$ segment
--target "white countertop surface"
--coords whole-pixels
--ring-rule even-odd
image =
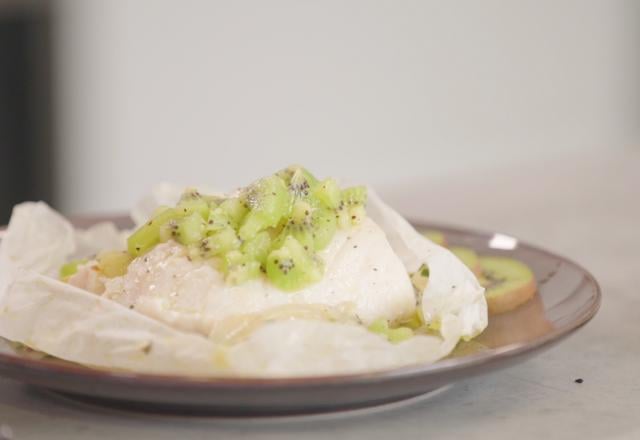
[[[621,151],[612,156],[570,156],[533,164],[521,164],[508,170],[492,170],[474,175],[413,184],[410,191],[394,190],[396,205],[413,218],[421,218],[505,232],[572,258],[591,270],[601,284],[604,298],[601,310],[592,322],[566,341],[537,357],[512,368],[462,382],[436,398],[410,407],[379,414],[328,421],[304,421],[281,423],[173,419],[86,409],[37,392],[18,383],[0,379],[0,439],[116,439],[319,439],[324,438],[359,439],[421,438],[508,439],[640,439],[640,151]],[[411,201],[414,194],[425,194],[421,206]],[[578,378],[584,379],[581,385],[573,381]]]

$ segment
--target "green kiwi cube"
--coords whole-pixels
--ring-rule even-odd
[[[260,263],[256,261],[250,260],[251,261],[241,262],[235,265],[229,267],[225,280],[230,284],[235,285],[241,284],[247,281],[258,278],[261,274]]]
[[[232,250],[240,249],[241,242],[236,233],[232,228],[225,228],[207,237],[203,242],[208,249],[209,255],[218,255],[226,253]]]
[[[341,200],[347,205],[365,205],[367,200],[367,191],[366,187],[362,186],[356,186],[354,187],[350,187],[342,190],[341,195]]]
[[[379,334],[386,336],[389,330],[388,320],[381,318],[374,321],[368,326],[368,330],[374,333]]]
[[[362,221],[366,216],[366,211],[364,206],[362,205],[356,205],[349,208],[348,215],[350,217],[351,225],[357,225],[361,223]]]
[[[277,225],[283,217],[288,215],[290,207],[290,195],[284,182],[279,176],[270,176],[259,181],[248,189],[245,193],[243,198],[250,210],[244,219],[239,231],[239,235],[241,239],[246,240],[254,236],[257,232]]]
[[[268,255],[266,265],[266,273],[269,280],[280,289],[284,291],[295,291],[318,281],[322,278],[323,270],[321,262],[317,260],[292,236],[287,236],[281,248],[274,250]]]
[[[261,231],[252,238],[244,242],[241,249],[244,254],[248,257],[262,263],[264,262],[271,248],[272,242],[271,235],[266,231]]]
[[[210,211],[205,229],[207,235],[230,227],[236,229],[238,224],[232,221],[221,207],[217,207]]]
[[[98,254],[96,258],[99,271],[106,277],[111,278],[124,275],[127,271],[127,269],[133,258],[128,252],[120,251],[105,251]]]
[[[193,198],[180,201],[176,207],[176,208],[183,216],[187,216],[192,214],[197,213],[202,219],[207,220],[209,215],[210,208],[207,202],[200,198]]]
[[[408,327],[399,327],[394,329],[390,329],[387,333],[387,337],[390,342],[394,343],[398,343],[406,340],[413,337],[414,333],[412,329]]]
[[[337,229],[337,223],[334,212],[324,209],[316,209],[312,215],[312,222],[313,230],[312,235],[314,242],[314,249],[318,251],[323,249],[330,243],[334,236]]]
[[[79,266],[87,262],[87,259],[77,259],[64,264],[60,268],[59,273],[59,277],[64,280],[77,273]]]
[[[313,189],[317,184],[317,179],[305,169],[299,166],[298,168],[294,169],[289,182],[289,190],[295,198],[308,198],[312,193]]]
[[[178,223],[177,232],[177,240],[182,244],[187,246],[201,241],[205,235],[205,222],[198,211],[193,213],[184,218]]]
[[[174,208],[167,208],[158,213],[154,218],[137,229],[127,240],[128,253],[135,257],[144,254],[160,242],[160,227],[164,224],[171,220],[182,218],[182,213]]]
[[[306,180],[310,186],[315,186],[317,180],[313,174],[303,167],[296,165],[292,165],[276,173],[287,185],[290,185],[294,175],[296,175],[296,180],[298,184],[302,179]]]
[[[247,206],[243,201],[238,198],[229,198],[220,203],[219,208],[231,222],[235,225],[239,225],[249,210]]]
[[[334,209],[338,207],[340,203],[341,199],[341,194],[340,189],[337,183],[334,179],[326,179],[318,184],[313,191],[313,196],[325,207],[330,209]]]

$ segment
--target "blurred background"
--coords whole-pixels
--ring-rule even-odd
[[[12,205],[26,199],[44,199],[66,213],[125,210],[153,184],[162,181],[233,188],[292,163],[302,163],[321,176],[332,175],[376,185],[405,211],[417,216],[416,201],[443,199],[440,189],[464,181],[464,186],[447,199],[450,206],[466,205],[465,190],[480,192],[479,180],[505,172],[505,185],[524,180],[542,182],[550,166],[567,179],[583,159],[592,161],[583,167],[583,174],[626,164],[600,159],[640,149],[640,2],[591,0],[447,2],[423,1],[198,1],[0,0],[0,223],[7,222]],[[458,223],[474,223],[452,207],[446,212]]]

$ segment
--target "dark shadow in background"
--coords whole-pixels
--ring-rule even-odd
[[[44,200],[51,203],[54,192],[53,184],[52,155],[53,146],[51,116],[50,33],[51,29],[50,10],[48,2],[10,1],[0,3],[0,224],[7,224],[12,206],[24,200]]]

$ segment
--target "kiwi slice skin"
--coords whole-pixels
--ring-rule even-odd
[[[536,293],[537,287],[534,275],[530,268],[525,264],[517,260],[506,257],[494,256],[480,256],[479,263],[482,271],[481,282],[486,289],[485,294],[490,314],[501,314],[512,310],[530,300]]]

